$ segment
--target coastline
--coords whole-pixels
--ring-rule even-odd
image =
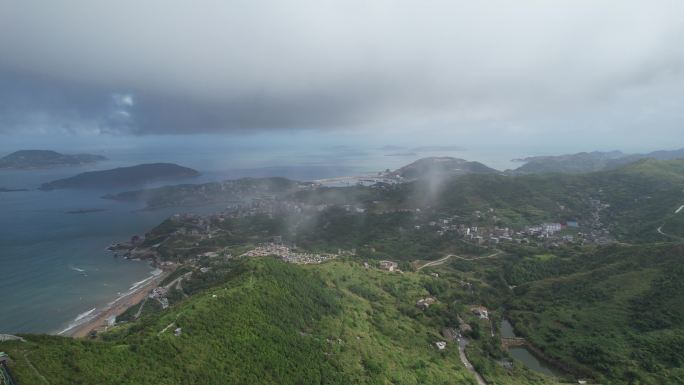
[[[58,335],[76,338],[80,338],[88,336],[93,331],[98,332],[106,330],[109,326],[109,319],[113,316],[118,316],[125,312],[127,309],[145,299],[149,292],[155,287],[172,272],[167,270],[155,269],[151,276],[142,281],[136,283],[127,291],[109,303],[100,310],[96,308],[90,310],[78,316],[67,328],[55,333]]]

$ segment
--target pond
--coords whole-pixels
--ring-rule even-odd
[[[515,359],[523,363],[527,368],[540,373],[551,376],[562,376],[563,373],[551,365],[540,360],[532,354],[528,348],[524,346],[517,347],[512,347],[508,349],[508,353]],[[513,338],[517,337],[512,326],[508,321],[504,319],[501,325],[501,336],[507,338]]]

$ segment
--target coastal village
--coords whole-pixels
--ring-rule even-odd
[[[231,203],[221,211],[211,215],[175,214],[159,227],[165,231],[154,230],[144,235],[133,235],[129,242],[113,244],[109,248],[115,255],[127,258],[147,260],[170,276],[175,271],[185,268],[184,273],[144,288],[146,298],[135,314],[136,319],[148,301],[152,301],[163,311],[176,301],[178,292],[185,294],[180,282],[208,279],[221,264],[236,258],[275,257],[292,264],[319,264],[336,258],[357,256],[356,249],[346,250],[339,249],[335,252],[318,252],[297,247],[293,240],[281,235],[251,236],[252,242],[238,245],[226,245],[223,240],[235,235],[235,229],[228,225],[233,220],[249,219],[261,216],[268,218],[288,217],[295,230],[299,219],[319,215],[327,210],[335,210],[349,216],[382,215],[402,212],[414,219],[411,231],[432,233],[437,236],[461,241],[485,249],[498,250],[506,245],[526,244],[544,248],[553,248],[565,245],[604,244],[614,242],[601,220],[600,212],[608,206],[597,199],[591,199],[592,214],[580,220],[573,218],[562,221],[548,221],[516,228],[502,225],[497,209],[491,208],[458,215],[429,207],[413,208],[378,209],[377,202],[352,204],[305,203],[272,195],[259,195],[246,202]],[[433,349],[444,351],[452,346],[458,350],[462,362],[475,376],[479,376],[465,354],[476,324],[494,338],[497,328],[488,308],[480,304],[467,305],[467,312],[459,315],[457,324],[444,326],[438,334],[442,337],[433,341]],[[402,273],[399,262],[389,259],[372,262],[368,260],[362,264],[367,268],[373,267],[391,273]],[[440,301],[437,295],[416,298],[415,307],[424,313]],[[176,338],[184,334],[180,326],[173,324],[169,327]],[[501,343],[505,347],[525,342],[504,339]],[[461,282],[464,289],[472,293],[472,283]],[[504,360],[499,364],[510,369],[512,362]],[[427,271],[433,278],[440,278],[437,272]],[[109,326],[121,322],[114,318],[109,320]]]
[[[291,232],[296,233],[298,223],[321,214],[326,211],[336,209],[353,216],[380,215],[401,212],[412,215],[414,231],[428,231],[440,236],[450,236],[483,248],[495,248],[502,244],[531,244],[538,247],[551,248],[567,245],[610,244],[615,240],[601,220],[600,212],[609,206],[596,199],[590,199],[591,213],[580,220],[572,217],[563,221],[548,221],[516,228],[499,224],[505,222],[496,209],[476,210],[470,213],[457,215],[429,207],[425,208],[388,209],[378,210],[376,202],[361,204],[330,204],[322,203],[312,204],[280,198],[272,195],[263,195],[253,198],[248,202],[227,205],[224,210],[208,216],[188,214],[176,214],[168,219],[173,225],[174,231],[165,235],[156,243],[150,245],[149,234],[142,236],[134,235],[129,242],[112,244],[109,248],[115,255],[131,259],[151,259],[158,263],[179,258],[165,255],[161,252],[166,244],[176,244],[175,251],[185,251],[183,262],[193,261],[205,256],[216,256],[233,257],[227,247],[217,247],[213,240],[229,237],[232,232],[221,225],[228,220],[255,217],[261,215],[269,218],[288,217]],[[317,263],[335,257],[334,253],[314,253],[298,249],[293,242],[280,234],[261,239],[252,251],[246,250],[236,255],[277,255],[288,261],[298,263]],[[341,250],[336,254],[343,254]]]

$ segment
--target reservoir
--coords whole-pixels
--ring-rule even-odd
[[[512,347],[508,349],[509,354],[515,359],[523,363],[528,368],[534,371],[550,376],[561,376],[563,373],[552,366],[538,359],[530,351],[526,346],[519,346],[517,347]],[[514,332],[512,325],[508,321],[504,319],[501,325],[501,333],[502,337],[509,338],[517,337]]]

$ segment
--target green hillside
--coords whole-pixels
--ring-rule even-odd
[[[262,184],[280,195],[270,201],[259,194],[260,181],[243,181],[231,193],[245,189],[259,197],[259,207],[243,207],[240,215],[174,216],[148,232],[139,247],[127,249],[138,257],[178,264],[178,269],[164,283],[189,272],[193,275],[167,294],[171,307],[148,306],[137,321],[134,307],[120,317],[116,327],[89,340],[27,334],[25,342],[0,342],[0,349],[13,357],[10,367],[22,384],[44,383],[61,384],[477,384],[474,376],[461,361],[457,341],[450,340],[445,350],[436,349],[435,342],[447,339],[442,332],[466,325],[467,357],[490,385],[552,384],[587,377],[604,384],[657,384],[684,383],[684,268],[684,209],[677,213],[684,196],[684,160],[666,161],[643,160],[611,171],[580,175],[514,176],[475,174],[440,180],[345,188],[301,188],[284,179]],[[537,236],[493,244],[476,243],[463,237],[463,229],[478,226],[481,232],[577,219],[581,227],[560,234],[607,232],[609,242],[598,242],[549,244]],[[542,358],[566,369],[559,380],[529,370],[502,346],[499,324],[506,317]],[[292,265],[269,257],[241,258],[242,254],[276,238],[305,252],[339,253],[336,260],[314,265]],[[377,267],[382,259],[395,260],[403,273],[390,273]],[[471,311],[476,304],[489,308],[489,318],[481,319]],[[420,310],[415,302],[431,296],[436,302]],[[420,268],[428,260],[435,265]]]
[[[226,282],[199,293],[164,312],[150,315],[135,323],[116,328],[96,340],[80,340],[51,336],[26,336],[29,342],[1,343],[0,348],[15,358],[12,368],[21,384],[41,383],[38,372],[52,384],[352,384],[476,384],[474,380],[461,364],[456,349],[438,352],[432,343],[440,338],[438,329],[413,312],[415,299],[428,293],[424,286],[424,275],[391,275],[378,270],[368,271],[357,264],[333,263],[309,269],[266,258],[248,261],[237,266],[232,277]],[[176,338],[173,332],[176,327],[182,327],[182,334]]]
[[[547,355],[588,373],[605,383],[626,384],[671,384],[684,382],[684,291],[683,278],[684,246],[664,244],[626,247],[620,246],[598,249],[592,252],[562,254],[554,259],[538,259],[523,257],[519,260],[511,260],[506,270],[508,282],[519,282],[512,298],[507,304],[507,314],[517,330]]]

